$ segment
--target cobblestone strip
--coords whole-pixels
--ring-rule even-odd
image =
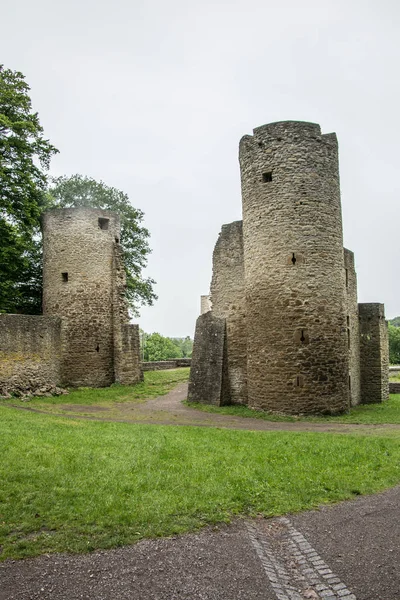
[[[293,527],[289,519],[280,517],[277,522],[285,526],[284,539],[279,541],[281,545],[281,552],[277,552],[268,540],[268,536],[264,534],[253,524],[247,523],[247,527],[250,539],[256,552],[260,559],[269,580],[278,600],[302,600],[306,598],[314,600],[357,600],[356,597],[332,571],[303,535]]]
[[[258,538],[259,536],[256,527],[250,523],[246,523],[249,536],[253,546],[261,562],[278,600],[302,600],[302,597],[296,589],[289,582],[291,578],[282,564],[278,561],[273,552],[265,542],[261,543]]]

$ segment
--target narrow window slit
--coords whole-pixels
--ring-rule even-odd
[[[62,281],[65,283],[69,282],[68,281],[68,272],[63,272],[62,275]]]
[[[296,253],[292,253],[292,256],[291,261],[293,265],[295,265],[297,260],[295,254]]]
[[[305,337],[304,334],[304,330],[301,330],[301,334],[300,341],[303,342],[307,339]]]
[[[96,352],[99,352],[100,349],[98,344],[96,347]]]

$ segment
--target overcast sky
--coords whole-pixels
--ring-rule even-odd
[[[398,0],[282,0],[278,2],[262,0],[26,0],[2,1],[1,15],[0,60],[7,68],[23,71],[30,86],[32,100],[48,138],[61,152],[52,161],[52,175],[79,173],[99,179],[128,193],[133,205],[143,209],[153,248],[146,273],[157,281],[158,303],[141,311],[140,326],[146,331],[172,336],[193,335],[201,295],[209,292],[212,253],[221,225],[241,218],[240,177],[237,157],[239,139],[255,127],[278,120],[304,120],[319,123],[324,133],[336,131],[339,143],[345,245],[355,252],[360,302],[385,302],[388,318],[400,315],[400,290],[398,236],[400,225],[399,197],[400,133],[400,41]]]

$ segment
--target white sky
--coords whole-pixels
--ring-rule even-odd
[[[337,132],[339,143],[345,245],[356,253],[360,302],[385,302],[388,319],[400,314],[400,279],[398,272],[399,191],[400,89],[400,3],[396,0],[283,0],[274,3],[267,0],[70,0],[2,0],[1,11],[0,61],[8,68],[23,71],[31,88],[31,96],[48,138],[61,152],[52,162],[52,175],[79,173],[99,179],[128,193],[133,204],[144,211],[153,250],[146,273],[157,281],[158,300],[154,307],[142,308],[139,324],[144,330],[172,336],[193,335],[201,295],[209,292],[212,253],[221,225],[241,218],[240,180],[237,156],[239,138],[261,124],[279,120],[304,120],[319,123],[324,133]]]

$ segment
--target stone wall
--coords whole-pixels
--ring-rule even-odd
[[[202,295],[200,298],[200,314],[203,314],[211,310],[211,302],[210,295]]]
[[[30,393],[50,391],[60,384],[60,319],[56,317],[50,317],[23,315],[0,314],[0,395]]]
[[[139,326],[134,324],[129,324],[129,312],[125,294],[126,288],[126,277],[123,259],[122,249],[119,243],[114,243],[113,270],[113,357],[114,381],[124,385],[132,385],[143,380],[143,373],[141,368],[140,355],[140,347]]]
[[[388,399],[389,389],[388,335],[384,312],[384,305],[377,303],[360,303],[359,308],[360,338],[361,391],[361,399],[362,403],[377,403]]]
[[[47,315],[56,315],[62,317],[62,380],[65,385],[74,386],[107,386],[114,382],[113,345],[113,273],[114,245],[120,236],[119,216],[113,213],[96,209],[54,209],[45,213],[42,221],[43,237],[43,312]]]
[[[120,225],[118,213],[103,210],[86,208],[49,210],[45,213],[42,222],[44,251],[43,256],[43,312],[47,315],[55,315],[62,318],[61,348],[62,361],[62,381],[64,385],[98,387],[107,386],[116,381],[126,384],[131,384],[141,380],[142,376],[140,366],[139,339],[137,327],[129,324],[128,309],[125,298],[125,274],[120,243]]]
[[[241,171],[243,210],[244,266],[247,307],[248,397],[250,407],[289,413],[336,413],[349,409],[349,359],[346,314],[345,281],[337,142],[335,134],[322,135],[318,124],[281,121],[254,129],[254,135],[242,137],[239,155]]]
[[[361,402],[360,381],[360,358],[358,300],[357,299],[357,278],[355,268],[354,253],[347,249],[344,249],[345,283],[346,287],[347,325],[349,360],[349,385],[350,389],[351,405],[357,405]]]
[[[220,406],[229,403],[229,390],[227,362],[226,331],[225,319],[215,316],[212,310],[198,317],[196,324],[188,391],[188,401]]]
[[[224,318],[226,323],[229,391],[230,403],[235,404],[247,404],[247,340],[246,317],[246,304],[244,280],[243,231],[242,221],[237,221],[229,224],[223,225],[213,253],[213,273],[211,285],[211,302],[213,314],[217,317]]]
[[[389,382],[389,390],[390,394],[400,394],[400,382]]]
[[[161,361],[150,361],[141,363],[142,369],[144,371],[164,370],[180,368],[187,367],[191,366],[191,358],[180,358],[182,359],[177,359]]]

